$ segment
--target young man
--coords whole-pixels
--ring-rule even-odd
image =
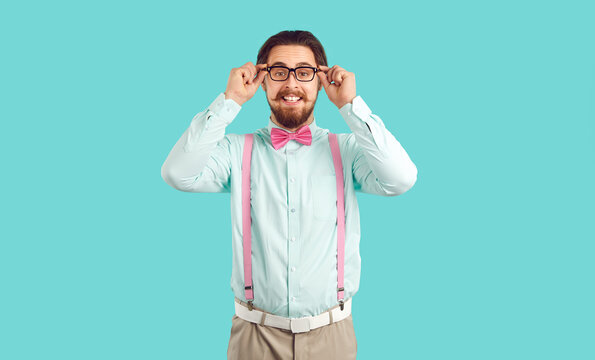
[[[233,262],[231,286],[235,296],[235,307],[228,349],[228,359],[356,359],[357,346],[351,313],[351,301],[359,286],[360,274],[359,240],[360,236],[359,214],[355,190],[389,197],[401,194],[414,186],[418,170],[400,144],[356,93],[355,75],[338,66],[328,67],[325,52],[317,38],[307,31],[283,31],[269,38],[259,51],[256,66],[250,62],[231,70],[225,93],[219,95],[207,109],[194,117],[189,127],[175,145],[162,167],[162,176],[167,183],[178,190],[192,192],[231,192]],[[225,129],[261,85],[271,110],[268,126],[257,130],[251,137],[238,134],[225,134]],[[353,133],[333,135],[317,124],[312,112],[322,87]]]

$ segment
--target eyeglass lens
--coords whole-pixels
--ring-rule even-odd
[[[299,67],[295,69],[295,73],[298,80],[303,81],[311,81],[314,77],[315,73],[314,69],[307,67]],[[273,80],[279,81],[283,81],[287,79],[290,71],[284,67],[271,67],[270,73]]]

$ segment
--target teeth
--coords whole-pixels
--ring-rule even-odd
[[[301,98],[297,97],[284,97],[285,100],[292,102],[298,101]]]

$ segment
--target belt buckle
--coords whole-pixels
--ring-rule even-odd
[[[302,318],[296,318],[290,319],[290,328],[293,333],[301,333],[310,331],[310,317],[306,317]]]

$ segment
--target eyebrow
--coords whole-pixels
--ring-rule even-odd
[[[297,66],[307,66],[314,67],[314,66],[307,62],[300,62],[295,65]],[[280,61],[276,62],[269,66],[281,65],[286,66],[288,65],[283,62],[278,62]]]

